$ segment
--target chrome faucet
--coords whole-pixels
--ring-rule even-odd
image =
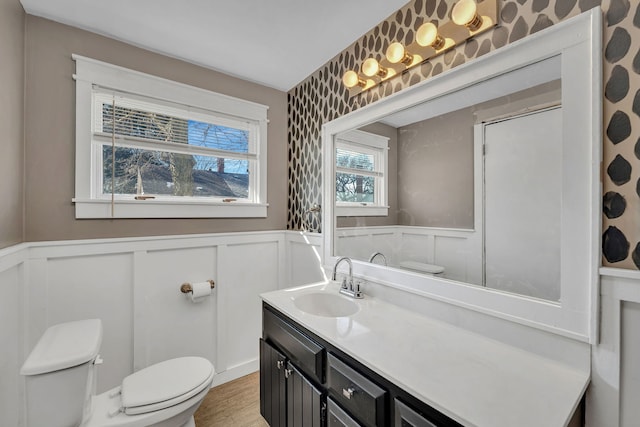
[[[387,267],[387,262],[386,258],[384,254],[380,252],[374,252],[370,257],[368,262],[371,263],[373,263],[376,257],[380,256],[382,259],[385,267],[386,265]]]
[[[346,257],[339,257],[334,266],[332,276],[332,280],[336,281],[337,268],[342,261],[347,261],[349,269],[348,272],[348,277],[343,277],[339,293],[349,296],[353,298],[363,298],[363,294],[360,290],[360,284],[356,282],[354,286],[353,275],[352,262],[350,258]]]

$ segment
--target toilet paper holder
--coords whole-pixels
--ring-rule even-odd
[[[193,292],[193,288],[191,284],[189,283],[183,283],[180,288],[180,291],[185,294],[192,292]],[[211,289],[213,289],[215,288],[215,284],[214,280],[208,280],[206,281],[210,283]]]

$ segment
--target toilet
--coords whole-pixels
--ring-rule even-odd
[[[445,268],[442,266],[415,261],[408,260],[410,261],[402,261],[398,264],[403,268],[429,275],[443,275]]]
[[[98,319],[89,319],[58,324],[48,328],[38,342],[21,368],[21,373],[26,379],[27,427],[144,427],[148,426],[167,427],[195,427],[193,415],[210,389],[214,374],[213,365],[206,359],[199,357],[180,357],[155,364],[132,374],[123,379],[121,385],[99,395],[95,394],[97,365],[102,363],[99,353],[102,337],[102,322]]]

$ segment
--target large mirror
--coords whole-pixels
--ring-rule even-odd
[[[334,254],[368,262],[549,300],[558,301],[560,296],[560,215],[562,194],[558,185],[562,178],[562,114],[561,91],[557,61],[552,61],[545,75],[556,79],[530,88],[446,112],[446,97],[438,100],[444,106],[425,110],[422,104],[390,115],[374,123],[336,135],[336,231],[334,235]],[[379,155],[388,157],[374,174],[377,146],[381,147]],[[520,70],[541,77],[539,63],[534,70]],[[483,91],[480,84],[464,91]],[[377,191],[377,187],[386,188],[386,193]]]
[[[329,265],[339,256],[349,256],[362,274],[408,284],[419,291],[477,306],[482,310],[494,310],[515,301],[522,307],[505,309],[506,314],[526,322],[545,323],[585,340],[593,336],[591,315],[597,264],[599,225],[600,98],[599,43],[599,13],[594,10],[324,125],[325,205],[330,207],[325,218],[325,257]]]

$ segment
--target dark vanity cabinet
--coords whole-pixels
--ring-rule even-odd
[[[323,427],[325,412],[324,393],[318,388],[280,352],[261,338],[260,343],[260,406],[261,414],[272,427],[300,426],[317,427]]]
[[[261,414],[271,427],[323,427],[326,423],[326,400],[324,390],[317,385],[324,381],[325,348],[315,342],[300,330],[273,312],[266,310],[263,313],[263,333],[264,339],[260,339],[260,404]]]
[[[260,412],[264,419],[268,422],[271,427],[286,427],[286,381],[285,372],[287,361],[286,357],[272,346],[261,339],[260,342]]]
[[[386,379],[373,372],[329,343],[324,341],[265,303],[263,307],[263,337],[260,341],[260,412],[271,427],[443,427],[460,425],[402,390]]]

